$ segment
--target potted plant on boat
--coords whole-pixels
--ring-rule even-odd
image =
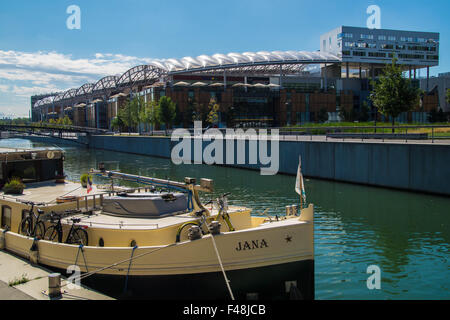
[[[88,174],[83,174],[80,179],[81,184],[83,188],[87,188],[88,178],[90,178],[92,182],[92,176]]]
[[[55,183],[57,184],[61,184],[65,183],[65,175],[58,175],[56,176],[55,177]]]
[[[14,177],[13,177],[5,184],[3,188],[3,192],[6,194],[18,195],[23,194],[23,190],[25,189],[25,183],[24,185],[20,178]]]

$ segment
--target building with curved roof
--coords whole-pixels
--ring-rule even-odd
[[[317,120],[318,113],[324,110],[329,113],[329,120],[338,120],[340,110],[361,109],[362,101],[368,98],[369,80],[377,77],[382,67],[395,55],[399,56],[403,68],[411,73],[417,69],[437,65],[439,33],[414,33],[414,38],[420,45],[394,44],[394,38],[400,42],[410,40],[406,31],[372,30],[361,28],[341,27],[321,36],[321,51],[267,51],[204,55],[174,59],[153,59],[146,65],[135,66],[119,76],[108,76],[91,83],[34,101],[32,107],[33,121],[46,120],[49,114],[60,116],[69,115],[77,125],[109,128],[113,117],[117,116],[119,110],[129,98],[140,96],[146,101],[169,95],[177,104],[179,125],[189,126],[193,106],[208,105],[212,98],[221,105],[221,122],[225,125],[235,125],[280,126]],[[419,55],[413,55],[415,49],[428,51],[420,62]],[[406,53],[391,49],[403,46],[413,51]],[[433,40],[421,41],[428,38]]]

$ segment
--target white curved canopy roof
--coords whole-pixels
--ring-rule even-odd
[[[191,57],[186,57],[179,59],[171,59],[150,61],[150,64],[166,70],[169,74],[174,73],[179,73],[205,70],[234,68],[244,66],[287,64],[335,63],[341,62],[339,58],[333,54],[320,52],[292,51],[261,51],[259,52],[229,53],[230,54],[217,54],[210,56],[202,55],[195,58]]]

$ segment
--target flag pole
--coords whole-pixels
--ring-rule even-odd
[[[303,201],[302,196],[303,198],[302,192],[303,187],[302,184],[301,174],[302,176],[301,169],[301,156],[299,156],[299,170],[300,175],[299,180],[299,187],[300,193],[299,191],[300,203],[300,212],[299,212],[300,214],[303,206]]]
[[[302,186],[303,181],[302,180],[304,179],[300,179],[300,193],[301,191],[300,196],[300,214],[303,207],[303,194],[302,196],[303,184]]]

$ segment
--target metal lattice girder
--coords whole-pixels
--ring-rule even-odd
[[[108,76],[101,79],[96,83],[94,85],[92,89],[93,94],[94,93],[99,92],[104,92],[108,91],[113,90],[117,87],[117,83],[119,79],[119,77],[115,76]]]
[[[117,82],[117,87],[128,87],[132,88],[135,85],[139,83],[146,84],[150,85],[159,80],[161,76],[166,75],[167,71],[155,65],[140,65],[129,70],[122,75]]]
[[[93,88],[95,84],[91,83],[86,83],[88,84],[85,84],[78,89],[76,95],[78,97],[88,95],[92,93]]]
[[[44,106],[48,105],[52,105],[54,100],[54,96],[50,96],[36,102],[34,106],[35,108]]]
[[[70,89],[68,90],[64,93],[63,100],[70,99],[74,98],[76,95],[78,91],[78,89]]]
[[[55,95],[53,102],[56,103],[62,101],[64,98],[65,92],[63,92],[59,93],[56,97]]]
[[[280,75],[280,65],[256,65],[254,66],[238,67],[226,69],[219,69],[200,71],[191,72],[192,74],[213,75],[218,76],[222,76],[225,71],[228,76],[237,75],[249,75],[253,76],[276,75]],[[305,71],[306,65],[302,64],[295,64],[289,65],[283,65],[281,70],[283,75],[294,74],[300,74]]]

